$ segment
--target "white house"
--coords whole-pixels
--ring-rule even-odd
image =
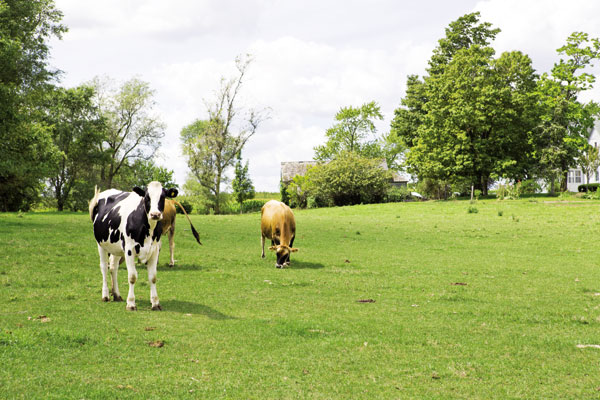
[[[586,183],[600,183],[600,169],[595,171],[590,174],[589,178],[589,182],[586,179],[586,177],[581,168],[575,168],[569,170],[567,178],[567,190],[571,192],[577,192],[579,185]],[[597,121],[592,131],[588,141],[589,144],[597,148],[600,146],[600,121]]]

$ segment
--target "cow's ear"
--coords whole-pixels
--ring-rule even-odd
[[[270,250],[274,251],[277,250],[277,246],[270,246],[269,249]]]
[[[170,198],[174,198],[177,197],[178,193],[178,190],[175,188],[171,188],[166,191],[166,196]]]
[[[145,196],[145,190],[142,189],[138,187],[134,187],[133,189],[133,193],[134,192],[140,196],[143,197]]]
[[[290,248],[290,251],[293,252],[297,252],[298,250],[298,248]]]

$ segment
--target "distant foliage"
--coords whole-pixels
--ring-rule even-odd
[[[578,186],[578,192],[596,192],[598,188],[600,185],[599,183],[593,183],[589,184],[582,184]]]
[[[496,196],[498,200],[510,199],[513,200],[519,199],[522,193],[522,182],[518,182],[514,184],[503,184],[499,185],[496,191]]]
[[[539,193],[543,190],[542,189],[540,185],[536,180],[532,179],[530,179],[522,181],[521,186],[521,193],[524,194],[534,194]]]
[[[308,170],[306,177],[307,181],[306,188],[309,194],[317,200],[321,199],[325,204],[338,206],[358,204],[379,203],[384,201],[389,187],[390,172],[382,169],[377,160],[364,158],[353,152],[347,152],[329,163],[318,165]]]
[[[296,175],[293,179],[287,186],[286,192],[288,200],[288,205],[293,208],[306,208],[309,195],[309,185],[307,176]]]
[[[193,210],[193,206],[191,202],[184,198],[178,198],[177,200],[185,210],[186,214],[191,214]],[[183,212],[180,207],[176,206],[176,212],[179,214],[183,214]]]
[[[411,191],[407,186],[403,186],[399,188],[395,187],[390,188],[387,192],[385,202],[402,202],[412,200]]]

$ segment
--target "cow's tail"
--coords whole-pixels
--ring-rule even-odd
[[[187,219],[190,224],[192,232],[195,238],[200,245],[202,245],[201,241],[200,240],[198,232],[196,230],[193,225],[191,220],[188,215],[185,209],[177,200],[173,199],[171,199],[174,203],[180,207]]]
[[[96,185],[95,187],[95,192],[94,197],[90,200],[89,205],[89,210],[90,218],[93,223],[94,217],[94,210],[96,207],[98,203],[98,199],[100,194],[100,191]]]

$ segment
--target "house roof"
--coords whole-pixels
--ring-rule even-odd
[[[281,162],[281,181],[285,183],[292,181],[296,175],[305,175],[309,167],[311,167],[317,164],[317,161],[311,161],[303,161],[285,162]]]

